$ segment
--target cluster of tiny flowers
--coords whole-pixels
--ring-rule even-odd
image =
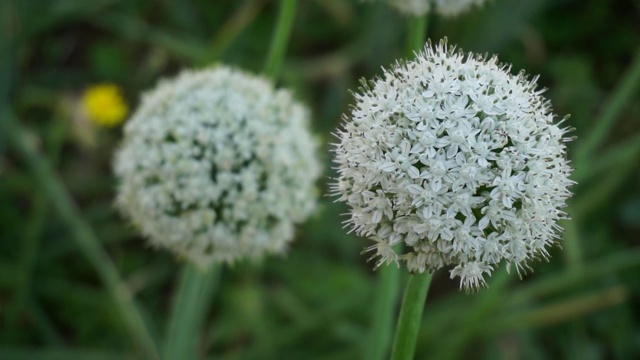
[[[481,5],[487,0],[387,0],[390,5],[406,15],[422,16],[430,12],[432,5],[435,12],[443,16],[456,16],[468,10],[472,7]]]
[[[557,220],[567,216],[562,210],[570,193],[568,187],[572,184],[565,146],[567,129],[555,124],[549,102],[542,97],[535,80],[528,80],[523,73],[512,75],[509,67],[500,65],[495,57],[489,58],[458,52],[443,43],[435,47],[427,45],[414,61],[398,64],[381,78],[369,83],[355,96],[356,104],[344,118],[343,129],[338,131],[335,152],[338,175],[331,191],[350,207],[350,216],[347,222],[359,235],[368,237],[376,243],[369,248],[378,258],[378,264],[403,261],[411,272],[434,271],[445,266],[452,266],[451,277],[460,277],[460,286],[471,290],[485,284],[484,274],[490,275],[495,266],[504,260],[508,267],[513,264],[519,272],[526,268],[529,260],[548,256],[547,247],[559,238]],[[393,246],[404,242],[404,254],[397,254]]]
[[[148,238],[152,245],[172,250],[205,268],[213,262],[231,262],[242,257],[261,257],[264,253],[281,253],[294,235],[294,224],[305,220],[315,207],[317,191],[314,184],[320,174],[320,166],[316,155],[317,145],[309,130],[309,111],[294,100],[290,92],[276,89],[268,80],[220,65],[208,70],[184,72],[173,80],[162,82],[144,97],[141,105],[125,127],[125,137],[115,159],[115,172],[120,182],[117,200],[119,207]]]

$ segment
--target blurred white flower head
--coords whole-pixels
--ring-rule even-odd
[[[403,14],[408,15],[422,16],[428,13],[431,7],[432,0],[386,0],[389,4]]]
[[[474,6],[480,6],[487,0],[385,0],[393,7],[402,13],[406,15],[422,16],[428,13],[433,7],[433,11],[443,16],[456,16],[470,9]]]
[[[184,72],[174,79],[163,82],[144,96],[142,103],[126,126],[123,143],[115,157],[115,172],[120,182],[117,202],[120,208],[147,237],[152,245],[172,250],[204,268],[217,261],[230,262],[242,257],[257,258],[266,253],[282,253],[294,235],[294,224],[302,222],[311,214],[316,203],[315,183],[320,173],[320,165],[316,155],[317,144],[309,130],[309,112],[285,90],[276,90],[269,80],[223,66],[204,70]]]
[[[461,287],[472,289],[485,284],[484,274],[489,275],[502,260],[522,271],[532,259],[549,257],[548,247],[556,241],[560,229],[556,221],[567,216],[562,210],[570,193],[568,187],[573,183],[568,177],[571,171],[566,155],[567,130],[556,123],[549,102],[542,96],[543,90],[537,89],[536,78],[530,80],[522,73],[512,75],[508,66],[500,65],[496,57],[489,58],[457,51],[443,41],[437,46],[427,45],[414,61],[400,63],[385,72],[383,77],[368,83],[355,96],[356,104],[344,118],[343,129],[338,131],[334,159],[337,164],[338,176],[331,191],[350,207],[348,223],[359,235],[368,237],[375,243],[369,249],[378,258],[377,264],[403,261],[411,272],[434,271],[445,266],[452,266],[451,277],[459,277]],[[404,242],[403,254],[396,253],[393,246]]]

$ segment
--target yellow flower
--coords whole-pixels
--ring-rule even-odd
[[[128,108],[121,94],[120,88],[113,84],[105,83],[91,86],[84,91],[82,98],[82,103],[90,119],[98,125],[107,127],[114,126],[122,122],[128,113]]]

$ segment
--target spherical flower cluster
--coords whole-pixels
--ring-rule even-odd
[[[443,16],[455,16],[468,10],[472,7],[482,5],[486,0],[387,0],[389,4],[398,10],[402,13],[407,15],[422,16],[429,12],[433,6],[435,12]]]
[[[484,276],[503,260],[520,272],[531,259],[549,256],[547,247],[558,238],[557,220],[566,216],[562,209],[570,193],[567,187],[572,184],[565,146],[567,130],[556,125],[549,103],[536,87],[536,79],[528,80],[523,73],[512,75],[509,67],[498,64],[497,59],[458,52],[443,43],[435,47],[427,45],[414,61],[398,64],[355,95],[356,103],[337,134],[339,140],[334,151],[339,174],[331,190],[351,208],[348,222],[359,235],[368,237],[376,243],[369,248],[378,258],[378,264],[403,261],[411,272],[433,271],[448,265],[454,266],[449,275],[460,278],[461,287],[469,289],[485,284]],[[404,242],[404,254],[397,254],[393,246]]]
[[[114,84],[106,83],[102,84],[97,84],[90,87],[85,90],[82,96],[82,104],[90,120],[96,124],[101,126],[110,127],[120,124],[127,116],[128,108],[122,96],[120,88]]]
[[[317,192],[314,185],[321,171],[316,152],[317,144],[309,130],[309,111],[294,100],[290,92],[276,89],[267,79],[222,66],[206,70],[184,72],[175,79],[163,82],[145,96],[140,107],[125,127],[125,139],[115,158],[115,171],[120,182],[117,202],[120,208],[147,237],[152,245],[172,250],[205,268],[215,261],[231,262],[242,257],[259,257],[266,253],[281,253],[294,235],[294,224],[305,220],[314,209]]]

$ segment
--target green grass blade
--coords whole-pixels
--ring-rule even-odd
[[[41,232],[44,226],[45,218],[47,214],[47,209],[45,200],[41,197],[37,197],[34,202],[34,208],[30,219],[28,228],[24,232],[24,238],[22,242],[22,254],[17,268],[12,271],[16,278],[13,296],[10,303],[6,307],[4,312],[5,316],[5,334],[7,343],[13,343],[19,334],[18,319],[23,312],[25,307],[26,300],[31,289],[34,264],[41,237]]]
[[[180,276],[178,288],[170,317],[164,351],[164,360],[198,359],[197,350],[203,324],[213,296],[218,281],[220,269],[217,265],[205,272],[197,268],[192,264],[186,263]]]
[[[33,275],[36,263],[36,257],[39,249],[46,218],[50,208],[42,193],[36,192],[33,207],[33,213],[29,220],[29,224],[24,234],[22,253],[17,271],[17,273],[13,299],[7,307],[5,326],[7,335],[9,339],[8,343],[12,343],[11,340],[15,338],[19,332],[17,325],[17,319],[24,310],[27,297],[31,291]],[[51,125],[50,138],[48,149],[53,164],[57,164],[61,152],[64,136],[65,138],[67,127],[67,122],[56,121]]]
[[[63,346],[65,342],[62,335],[55,325],[54,322],[44,308],[32,297],[28,297],[25,301],[25,307],[28,308],[30,318],[33,322],[35,328],[47,344],[53,346]]]
[[[267,2],[262,0],[247,0],[231,15],[227,19],[217,32],[211,41],[211,59],[218,59],[228,48],[241,33],[253,22]]]
[[[280,9],[277,22],[277,26],[273,36],[268,55],[265,64],[265,69],[264,71],[267,76],[274,80],[278,78],[285,56],[294,21],[296,5],[297,0],[280,0]]]
[[[564,230],[562,245],[564,249],[563,253],[567,266],[570,271],[580,271],[583,264],[583,260],[582,247],[580,243],[580,238],[578,224],[578,220],[575,215],[571,215],[571,220],[563,220],[558,223]]]
[[[590,260],[589,265],[584,267],[582,271],[578,272],[568,272],[561,274],[556,273],[535,281],[518,289],[513,290],[508,298],[505,302],[505,305],[512,306],[516,306],[534,299],[541,298],[560,291],[565,290],[569,287],[574,286],[623,269],[636,266],[640,266],[640,248],[636,248],[620,251],[600,259],[594,260]]]
[[[191,37],[183,36],[177,36],[173,34],[151,26],[143,22],[136,18],[122,14],[110,12],[106,12],[91,19],[93,24],[124,38],[142,42],[164,49],[184,61],[194,64],[199,64],[205,61],[207,47],[206,43]]]
[[[621,78],[620,82],[616,87],[615,91],[605,105],[602,113],[594,123],[594,126],[589,133],[579,144],[576,159],[576,166],[585,164],[596,150],[602,143],[610,131],[614,123],[624,108],[634,96],[635,92],[640,84],[640,49],[636,55],[634,61]]]
[[[104,352],[105,351],[76,349],[71,350],[63,349],[44,349],[40,350],[30,349],[16,349],[7,348],[3,349],[0,349],[0,359],[15,360],[123,360],[134,359],[132,355]]]
[[[578,183],[591,179],[598,175],[604,175],[606,170],[633,166],[637,160],[640,150],[640,135],[637,135],[629,140],[615,144],[603,154],[596,157],[586,166],[581,166],[575,169],[571,177]]]
[[[70,195],[47,161],[41,157],[26,132],[9,109],[5,108],[1,116],[0,127],[7,133],[12,145],[21,156],[33,173],[39,185],[47,195],[51,205],[56,211],[59,217],[71,231],[80,248],[94,267],[112,297],[135,344],[148,359],[155,359],[159,358],[154,342],[127,288],[123,283],[114,264],[101,246],[100,242],[90,226],[85,222]]]
[[[630,294],[624,286],[616,286],[611,288],[580,296],[561,300],[541,307],[536,309],[523,311],[514,314],[510,314],[497,320],[494,326],[487,329],[493,334],[499,333],[508,330],[529,328],[561,323],[573,319],[579,319],[590,313],[619,304],[626,300]]]
[[[427,31],[428,21],[428,15],[423,16],[412,16],[408,18],[408,31],[407,38],[406,51],[405,56],[410,60],[414,58],[416,53],[418,53],[422,50],[425,45]]]

